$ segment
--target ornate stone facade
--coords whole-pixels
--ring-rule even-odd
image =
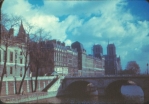
[[[2,35],[1,39],[2,38],[0,46],[0,74],[2,74],[2,71],[4,67],[4,61],[6,60],[5,58],[5,54],[7,54],[6,57],[7,55],[6,69],[5,76],[11,76],[20,77],[18,76],[22,77],[24,75],[25,57],[23,53],[27,52],[26,51],[26,47],[25,49],[26,45],[25,40],[27,39],[27,35],[26,37],[18,37],[22,35],[22,32],[20,31],[24,30],[22,22],[21,23],[20,27],[19,31],[20,30],[17,36],[14,36],[14,29],[12,28],[8,31],[3,25],[1,29]],[[29,76],[29,71],[28,69],[26,76]],[[29,56],[26,58],[28,58],[28,62],[27,63],[29,62]],[[23,35],[25,36],[26,34],[24,33]],[[7,50],[6,52],[6,48],[7,46]],[[25,41],[22,41],[23,40]]]

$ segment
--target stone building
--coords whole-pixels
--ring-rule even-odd
[[[27,52],[26,51],[26,41],[28,38],[25,32],[22,22],[21,23],[21,24],[19,28],[19,31],[17,36],[14,36],[14,29],[12,28],[9,30],[8,30],[3,26],[1,27],[1,31],[2,37],[0,38],[2,38],[0,46],[0,72],[2,75],[2,71],[4,67],[5,55],[6,52],[7,56],[6,69],[5,76],[9,76],[22,77],[24,74],[25,58],[23,53]],[[26,74],[26,76],[29,76],[29,68]],[[6,50],[6,42],[8,46],[7,51]],[[28,60],[27,64],[29,62],[29,58],[28,56]]]
[[[73,73],[77,73],[78,71],[78,53],[76,49],[73,49],[69,46],[67,46],[67,56],[68,68],[68,72],[72,74]]]
[[[95,57],[91,55],[87,55],[86,51],[83,46],[80,42],[77,41],[71,44],[72,48],[77,49],[78,53],[78,71],[83,72],[83,73],[90,72],[90,73],[93,72],[97,72],[101,74],[102,76],[104,73],[104,57],[98,58],[100,57]]]
[[[108,44],[107,49],[107,55],[105,55],[105,74],[109,75],[118,74],[121,69],[121,64],[120,57],[117,57],[116,52],[116,48],[114,44]]]
[[[47,48],[50,48],[49,52],[50,52],[53,63],[53,67],[52,70],[58,72],[56,73],[64,74],[68,74],[67,58],[67,50],[65,46],[65,43],[61,43],[60,41],[52,40],[49,41],[48,40],[46,44],[50,46]]]
[[[47,69],[43,68],[40,69],[40,75],[43,75],[54,72],[54,71],[62,75],[67,75],[69,73],[76,72],[78,70],[78,66],[77,64],[78,60],[77,56],[78,58],[78,52],[74,49],[73,49],[69,46],[65,46],[65,43],[63,42],[58,41],[54,39],[55,40],[48,40],[43,42],[44,44],[43,49],[48,49],[48,51],[51,62],[49,62],[49,67]]]
[[[93,56],[98,58],[102,58],[103,54],[103,49],[101,45],[97,44],[98,45],[93,45]]]

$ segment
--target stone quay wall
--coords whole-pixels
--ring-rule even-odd
[[[16,77],[16,82],[14,77],[4,77],[2,87],[2,92],[1,96],[13,95],[16,93],[16,89],[18,93],[19,90],[19,88],[22,78],[20,77]],[[43,77],[38,77],[37,89],[37,93],[38,91],[42,91],[43,88],[45,88],[45,86],[49,84],[55,77],[56,76],[47,76]],[[21,91],[21,92],[25,91],[25,93],[29,93],[32,92],[31,82],[31,78],[33,82],[33,90],[35,87],[35,77],[29,77],[25,78],[25,79],[23,83],[23,85]]]
[[[29,103],[27,102],[32,103],[38,103],[39,101],[40,100],[52,97],[57,95],[57,92],[35,92],[33,93],[29,93],[22,95],[8,96],[0,97],[1,98],[1,102],[6,103]],[[42,100],[42,103],[49,103],[47,102],[43,102]]]

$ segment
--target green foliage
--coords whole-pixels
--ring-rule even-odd
[[[129,61],[127,64],[126,69],[121,71],[120,74],[122,74],[127,75],[125,74],[129,75],[133,75],[141,73],[140,72],[140,68],[138,64],[137,65],[136,61]]]

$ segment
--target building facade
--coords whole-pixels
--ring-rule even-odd
[[[105,74],[108,75],[113,75],[118,74],[121,69],[121,64],[120,57],[117,57],[116,52],[116,48],[114,44],[108,44],[107,49],[107,55],[105,55]]]
[[[67,55],[68,69],[68,73],[72,73],[71,74],[79,72],[78,71],[78,53],[76,49],[73,49],[69,46],[67,46]]]
[[[103,54],[103,49],[101,45],[97,44],[98,45],[93,45],[93,56],[98,58],[102,58]]]
[[[27,37],[22,38],[18,36],[21,36],[23,32],[23,36],[25,32],[25,31],[23,27],[22,21],[21,23],[18,34],[17,36],[14,36],[14,29],[12,28],[8,31],[3,25],[1,29],[2,37],[2,38],[0,46],[0,75],[2,75],[2,72],[4,68],[4,63],[7,58],[6,65],[6,69],[5,76],[7,76],[22,77],[24,75],[25,67],[24,68],[25,64],[25,58],[24,54],[26,51],[26,46],[25,39],[26,41]],[[29,76],[29,68],[26,74],[26,76]],[[29,61],[29,56],[27,57],[28,59],[27,64]],[[6,55],[7,57],[4,56]],[[23,40],[25,41],[22,41]]]
[[[97,72],[101,74],[102,76],[104,73],[104,57],[98,58],[100,57],[95,57],[91,55],[87,55],[86,51],[83,46],[80,42],[77,41],[71,44],[72,48],[77,49],[78,53],[78,71],[82,72],[83,70],[83,73],[88,72]]]
[[[57,72],[59,74],[63,75],[67,75],[69,73],[73,73],[77,71],[78,69],[78,57],[77,59],[78,55],[78,52],[74,49],[73,49],[69,46],[65,46],[65,43],[63,42],[58,41],[54,39],[55,40],[50,40],[42,42],[44,43],[44,47],[42,48],[47,49],[48,49],[48,55],[49,53],[48,57],[50,58],[49,67],[47,69],[43,68],[40,69],[41,73],[44,73],[40,75],[44,75],[48,73]]]

